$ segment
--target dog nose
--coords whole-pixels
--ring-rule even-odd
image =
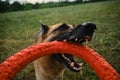
[[[89,27],[90,28],[91,26],[91,29],[97,29],[95,24],[92,22],[86,22],[81,24],[83,25],[81,26],[85,26],[83,27],[88,28]]]

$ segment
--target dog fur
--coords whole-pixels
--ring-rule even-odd
[[[35,70],[36,80],[62,80],[64,71],[65,70],[65,66],[66,65],[62,64],[51,55],[47,56],[45,56],[34,61],[34,66]],[[68,35],[70,35],[73,33],[69,32],[72,31],[75,27],[73,25],[69,25],[64,23],[59,23],[61,24],[58,24],[51,26],[48,27],[47,25],[41,24],[42,26],[40,31],[37,36],[36,40],[36,44],[39,43],[41,43],[51,41],[56,40],[56,38],[57,36],[66,32],[67,32],[67,35],[66,37],[66,33],[65,35],[61,35],[63,36],[58,40],[64,40],[63,38],[67,37],[68,38]],[[92,30],[96,29],[96,26],[92,24],[92,25],[89,26],[93,26],[93,28],[90,28],[90,30]],[[81,34],[74,32],[76,36]],[[76,26],[76,30],[75,28],[76,31],[79,30]],[[72,40],[73,36],[74,35],[72,35],[72,37],[69,38]],[[92,36],[94,31],[93,31],[91,35],[89,36]],[[85,23],[83,26],[86,26],[86,25]],[[88,29],[89,31],[89,27],[88,27]],[[77,25],[80,26],[81,26],[81,25]],[[87,26],[89,25],[87,24]]]
[[[36,60],[35,62],[34,60],[34,65],[36,77],[37,80],[62,80],[63,72],[64,74],[65,66],[64,65],[60,63],[55,59],[51,56],[45,56],[41,58]],[[37,37],[36,43],[41,43],[49,41],[49,40],[55,36],[60,33],[60,31],[56,31],[55,33],[52,32],[62,25],[64,24],[61,23],[59,24],[57,24],[49,27],[49,29],[47,33],[39,33]],[[70,25],[68,26],[71,28],[74,26]]]

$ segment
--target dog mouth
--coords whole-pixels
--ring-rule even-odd
[[[68,40],[63,40],[64,42],[69,41],[81,44],[82,43],[84,42],[87,43],[91,40],[90,36],[85,36],[83,37],[75,38],[71,38]]]
[[[77,72],[79,72],[82,68],[83,63],[78,63],[80,62],[75,61],[73,55],[65,53],[60,53],[52,55],[61,63],[65,65],[66,67],[72,71]],[[71,42],[75,43],[80,44],[84,42],[88,43],[90,40],[90,36],[84,36],[86,37],[74,38],[75,39],[72,38],[68,40],[66,39],[62,40],[65,42]]]

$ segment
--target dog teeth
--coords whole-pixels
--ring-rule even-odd
[[[74,62],[71,62],[70,65],[72,67],[74,67]]]
[[[70,62],[72,61],[68,58],[63,54],[62,53],[62,58],[63,56],[65,60],[66,59],[69,63]]]
[[[82,66],[84,64],[82,63],[78,63],[79,66]]]
[[[76,70],[81,70],[82,68],[83,63],[78,63],[78,64],[80,67],[79,68],[75,67],[72,68]]]
[[[75,40],[77,43],[78,39],[78,38],[76,38]]]
[[[77,64],[81,67],[75,67],[74,62],[71,62],[70,65],[74,70],[78,70],[77,71],[82,69],[82,67],[83,63],[79,63]]]
[[[65,39],[62,41],[67,42],[67,40]]]
[[[85,42],[87,45],[88,41],[88,38],[85,38]]]
[[[82,67],[76,68],[77,67],[73,67],[73,69],[77,70],[77,71],[82,69]]]

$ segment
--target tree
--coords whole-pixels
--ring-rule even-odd
[[[33,4],[31,3],[25,3],[24,6],[24,10],[29,10],[33,9]]]
[[[18,2],[16,0],[11,6],[11,10],[14,11],[16,11],[23,10],[23,6]]]
[[[83,0],[77,0],[74,2],[83,2]]]
[[[64,2],[69,2],[69,0],[65,0]]]
[[[10,11],[10,4],[8,0],[6,1],[2,1],[0,0],[0,12],[5,12]]]
[[[40,6],[40,4],[38,2],[34,4],[33,7],[34,9],[38,9]]]

